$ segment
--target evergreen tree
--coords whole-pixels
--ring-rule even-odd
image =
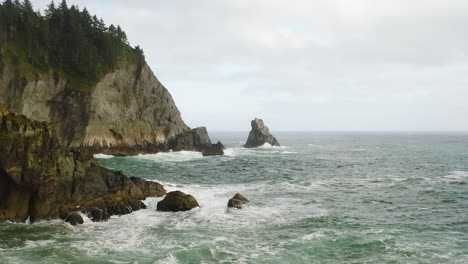
[[[115,68],[119,61],[125,59],[138,64],[140,69],[144,62],[144,56],[140,46],[133,49],[128,46],[127,36],[120,26],[111,25],[107,28],[103,20],[90,14],[86,8],[80,11],[79,7],[74,5],[69,7],[66,0],[62,0],[57,7],[53,1],[45,9],[44,16],[34,10],[30,0],[4,0],[0,5],[0,63],[3,63],[3,58],[8,54],[17,61],[25,57],[31,66],[46,69],[51,67],[85,82],[96,80],[105,73]]]

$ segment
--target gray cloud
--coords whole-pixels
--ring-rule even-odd
[[[138,1],[108,0],[98,1],[70,0],[69,3],[87,6],[91,13],[96,13],[108,23],[120,24],[127,33],[132,44],[143,46],[148,61],[157,75],[172,93],[187,123],[192,126],[205,125],[212,130],[248,130],[250,118],[263,117],[275,130],[468,130],[468,123],[462,120],[468,113],[468,105],[465,101],[468,96],[468,35],[466,31],[468,24],[468,2],[453,0],[378,1],[372,0],[273,1],[260,0]],[[32,1],[36,7],[45,7],[46,1]]]

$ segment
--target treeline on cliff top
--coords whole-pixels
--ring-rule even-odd
[[[139,70],[144,63],[144,57],[142,49],[138,46],[134,48],[130,47],[125,32],[118,26],[111,25],[107,27],[105,23],[95,15],[91,15],[85,7],[81,11],[78,6],[73,5],[69,7],[67,2],[63,0],[57,5],[52,1],[44,11],[44,16],[38,11],[34,11],[32,4],[29,0],[20,1],[5,0],[0,6],[0,70],[7,64],[13,66],[24,74],[28,75],[54,70],[54,76],[61,76],[67,79],[67,88],[85,90],[89,88],[103,76],[123,63],[133,63],[139,65]]]

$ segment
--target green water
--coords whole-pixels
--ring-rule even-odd
[[[179,190],[195,195],[202,207],[187,212],[171,213],[155,212],[156,204],[161,198],[146,199],[147,209],[120,217],[112,217],[107,223],[93,223],[87,220],[83,226],[73,227],[60,221],[44,222],[30,224],[0,223],[0,263],[468,263],[468,134],[345,134],[277,133],[278,140],[286,147],[278,148],[265,147],[249,150],[241,148],[246,135],[233,133],[214,134],[227,145],[227,155],[222,157],[205,157],[193,152],[168,153],[135,157],[106,157],[98,160],[106,167],[122,170],[129,176],[137,176],[162,182],[168,190]],[[241,210],[226,210],[227,200],[239,191],[252,201],[252,206]]]

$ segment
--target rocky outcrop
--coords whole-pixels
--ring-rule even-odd
[[[89,150],[81,148],[72,148],[61,145],[57,138],[55,130],[50,128],[47,123],[28,120],[25,116],[12,113],[0,108],[0,220],[25,221],[28,217],[32,221],[43,219],[61,218],[66,219],[70,212],[80,211],[86,213],[97,208],[110,215],[128,213],[138,207],[134,205],[135,200],[141,200],[151,196],[162,196],[166,193],[164,189],[159,183],[146,181],[136,178],[128,178],[120,172],[115,172],[102,167],[93,158],[92,154]]]
[[[206,127],[200,127],[190,130],[186,130],[184,133],[180,134],[173,139],[169,145],[172,150],[177,151],[185,150],[202,152],[203,156],[224,155],[224,147],[222,143],[212,144],[207,131]]]
[[[71,147],[85,146],[96,152],[117,155],[131,155],[141,153],[152,153],[169,150],[167,144],[177,135],[188,129],[183,121],[171,95],[155,76],[146,64],[139,68],[137,65],[126,65],[106,75],[96,84],[83,90],[72,90],[66,89],[67,80],[62,78],[54,72],[32,74],[20,71],[12,66],[5,66],[0,73],[0,104],[6,105],[9,110],[22,114],[31,119],[48,122],[63,145]]]
[[[168,211],[172,212],[183,211],[187,211],[197,207],[199,207],[199,205],[197,201],[192,195],[188,195],[180,191],[178,191],[168,192],[164,199],[157,204],[157,210],[160,211]]]
[[[263,120],[259,119],[255,119],[251,121],[251,126],[252,128],[250,132],[246,143],[244,147],[248,148],[252,148],[261,146],[267,143],[273,146],[280,146],[280,145],[276,138],[272,135],[271,135],[267,126],[265,126]]]
[[[234,208],[241,209],[246,206],[245,205],[249,203],[249,200],[242,195],[238,193],[237,193],[228,201],[228,205],[226,205],[230,208]]]

